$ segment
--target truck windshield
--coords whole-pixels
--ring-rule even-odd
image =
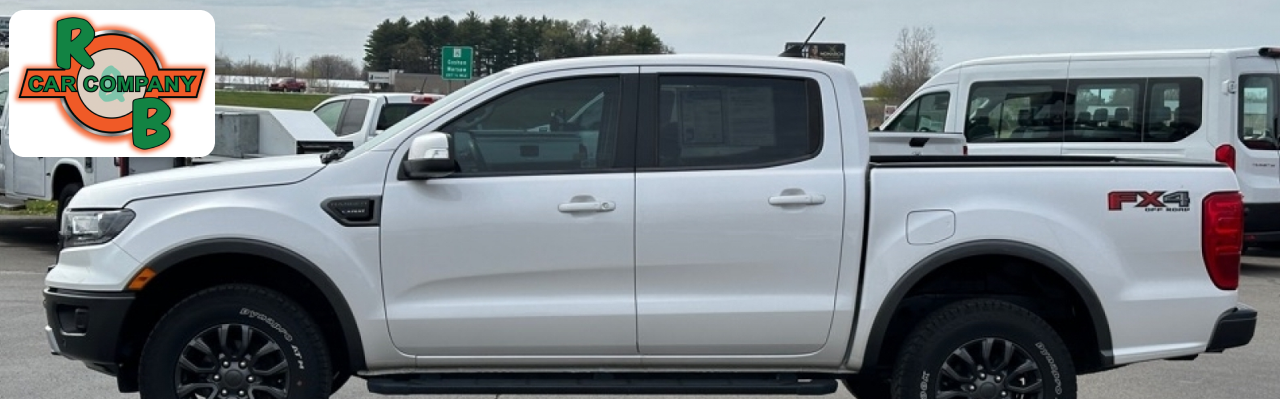
[[[399,135],[407,128],[416,124],[439,110],[447,108],[454,102],[469,95],[474,91],[486,88],[511,72],[505,70],[487,76],[467,85],[462,88],[447,95],[427,106],[417,111],[386,128],[385,131],[351,150],[345,157],[350,158],[363,153],[389,139]]]

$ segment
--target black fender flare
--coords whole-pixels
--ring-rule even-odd
[[[912,266],[892,287],[880,307],[869,334],[862,363],[864,369],[879,364],[879,353],[892,317],[903,298],[917,283],[932,272],[950,263],[967,257],[987,255],[1005,255],[1023,258],[1045,266],[1068,282],[1083,301],[1093,322],[1101,358],[1101,367],[1106,368],[1114,365],[1113,344],[1108,320],[1101,302],[1093,288],[1083,276],[1065,260],[1049,251],[1033,245],[1009,240],[994,239],[968,242],[951,246],[934,253]]]
[[[276,261],[301,274],[320,290],[337,316],[342,334],[341,340],[345,340],[350,369],[354,372],[365,369],[366,365],[361,336],[352,311],[343,295],[334,282],[313,263],[298,253],[278,245],[256,240],[235,238],[217,238],[193,242],[168,250],[145,264],[159,277],[164,271],[185,261],[206,255],[223,254],[242,254],[258,256]]]

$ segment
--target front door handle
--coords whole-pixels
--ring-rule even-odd
[[[572,202],[559,204],[558,208],[560,212],[570,213],[585,212],[608,212],[615,209],[615,204],[610,201],[588,201],[578,202]]]
[[[802,195],[786,195],[774,196],[769,198],[769,204],[777,206],[786,205],[817,205],[825,202],[825,196],[821,195],[804,194]]]

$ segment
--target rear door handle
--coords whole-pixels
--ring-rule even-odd
[[[563,203],[558,206],[559,211],[567,213],[586,212],[608,212],[614,210],[615,206],[613,202],[609,201],[598,201],[594,202],[575,202]]]
[[[769,204],[777,206],[784,205],[815,205],[825,203],[825,196],[821,195],[803,194],[805,195],[790,195],[774,196],[769,198]]]

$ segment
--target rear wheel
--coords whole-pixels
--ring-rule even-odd
[[[963,301],[948,305],[926,317],[908,337],[895,367],[893,382],[894,398],[963,398],[986,399],[1062,398],[1076,398],[1076,377],[1073,364],[1066,346],[1058,335],[1047,323],[1030,311],[1005,301],[983,299]]]
[[[139,371],[139,386],[142,399],[232,398],[279,399],[330,397],[334,382],[328,352],[317,324],[293,301],[274,291],[251,285],[225,285],[201,291],[178,304],[159,321],[144,346]]]

